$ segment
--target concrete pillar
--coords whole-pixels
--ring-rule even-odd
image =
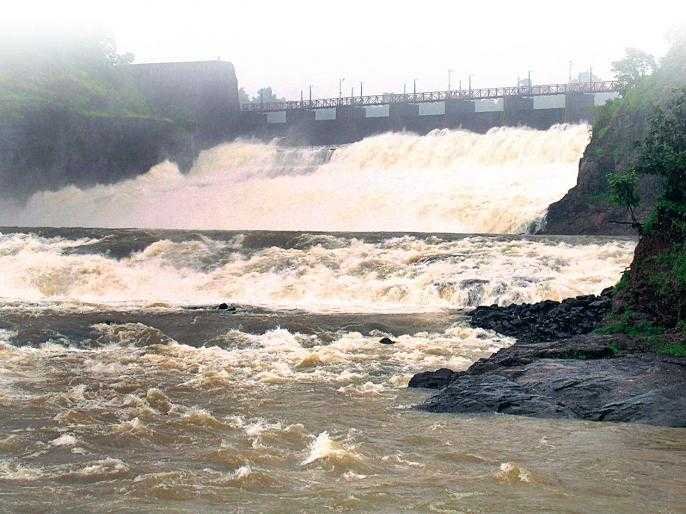
[[[315,120],[315,110],[307,110],[293,109],[286,111],[286,124],[299,124],[309,122]]]
[[[511,96],[505,96],[503,99],[503,111],[506,115],[531,111],[533,110],[533,97]]]
[[[445,100],[445,115],[451,117],[458,117],[461,115],[474,113],[476,110],[474,101],[466,100],[452,99],[454,100]]]
[[[414,118],[419,116],[419,106],[415,104],[403,103],[397,104],[389,104],[389,118],[394,119],[401,119]]]
[[[347,106],[340,106],[336,108],[336,121],[351,121],[360,120],[366,118],[366,111],[363,107]]]
[[[534,108],[533,97],[513,96],[505,96],[503,99],[503,105],[502,122],[504,125],[517,126],[521,125],[526,126],[531,126]]]
[[[450,128],[461,127],[466,128],[471,127],[475,117],[476,109],[476,105],[474,101],[459,99],[445,100],[445,120],[446,126]]]
[[[241,124],[248,127],[255,127],[265,125],[267,122],[267,118],[266,114],[260,112],[254,111],[245,111],[240,114]]]
[[[594,94],[576,93],[569,93],[565,95],[565,122],[570,123],[575,123],[583,121],[591,122],[593,118],[594,108]]]

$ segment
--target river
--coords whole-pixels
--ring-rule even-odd
[[[622,238],[515,235],[544,222],[545,208],[575,182],[575,166],[587,139],[587,127],[564,127],[541,132],[507,128],[481,136],[447,132],[427,136],[385,135],[333,151],[322,149],[283,150],[272,144],[234,143],[210,150],[186,176],[167,162],[133,180],[108,186],[37,193],[25,205],[6,208],[0,222],[45,228],[0,228],[0,509],[9,512],[326,512],[330,511],[421,512],[675,512],[686,510],[683,493],[686,441],[684,429],[515,417],[428,414],[413,408],[431,393],[405,387],[413,373],[447,366],[457,371],[515,341],[468,325],[464,312],[480,304],[530,302],[598,292],[615,282],[631,260],[635,240]],[[396,341],[392,346],[378,343],[384,336]],[[87,225],[111,228],[65,228]]]

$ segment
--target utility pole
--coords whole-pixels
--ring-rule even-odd
[[[448,69],[448,93],[452,92],[451,91],[451,76],[453,71],[452,69]]]
[[[403,95],[404,95],[408,94],[406,92],[406,83],[404,83],[403,86]]]
[[[471,94],[472,88],[472,74],[469,74],[468,77],[468,89],[470,94]]]
[[[528,70],[528,80],[529,94],[531,94],[532,90],[532,82],[531,75],[532,71],[530,70]]]
[[[459,83],[459,90],[461,94],[462,91],[462,81],[460,78]]]
[[[416,92],[416,87],[417,79],[413,79],[413,95],[416,95],[417,91]]]
[[[363,83],[364,82],[360,81],[360,98],[364,97],[363,96]]]
[[[568,83],[572,84],[572,75],[573,61],[571,60],[569,60],[569,72]]]
[[[309,100],[311,106],[312,100],[312,85],[309,85]]]
[[[339,81],[339,100],[342,99],[342,85],[345,80],[345,78],[340,78]]]
[[[592,89],[593,78],[592,69],[592,65],[590,65],[589,68],[589,89],[593,90]]]
[[[351,100],[354,96],[354,87],[351,87],[351,96],[350,94]]]
[[[303,95],[303,91],[301,88],[300,95],[300,103],[301,109],[303,106],[303,102],[304,100]]]

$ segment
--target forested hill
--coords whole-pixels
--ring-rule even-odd
[[[675,40],[671,49],[658,65],[651,56],[635,50],[629,50],[626,57],[614,63],[615,71],[623,86],[622,96],[598,108],[593,127],[592,138],[580,163],[577,184],[559,201],[550,206],[544,233],[555,234],[590,234],[623,235],[636,234],[627,211],[623,206],[612,205],[608,178],[610,173],[632,169],[636,164],[641,151],[641,143],[648,134],[651,118],[656,108],[670,102],[676,89],[686,86],[686,37]],[[641,175],[638,187],[641,199],[635,210],[639,219],[646,219],[653,209],[661,193],[661,178],[650,175]]]

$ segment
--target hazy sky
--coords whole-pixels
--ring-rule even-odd
[[[4,22],[22,30],[42,30],[48,23],[71,27],[96,23],[109,29],[116,37],[120,50],[134,52],[138,61],[213,59],[220,57],[235,64],[240,85],[253,94],[262,85],[271,85],[279,95],[295,98],[312,83],[315,96],[337,96],[339,78],[345,78],[344,90],[347,95],[353,85],[359,95],[359,81],[364,81],[365,94],[401,90],[405,82],[409,91],[415,78],[420,90],[446,89],[449,69],[453,69],[453,85],[473,74],[473,87],[513,84],[531,69],[534,82],[566,82],[571,59],[575,75],[592,65],[594,73],[608,79],[610,62],[622,55],[624,48],[632,45],[661,56],[667,48],[667,33],[686,24],[686,1],[653,0],[649,2],[605,0],[560,2],[531,0],[527,2],[439,0],[429,1],[371,0],[318,1],[302,0],[222,1],[66,0],[44,1],[10,1],[3,8]]]

